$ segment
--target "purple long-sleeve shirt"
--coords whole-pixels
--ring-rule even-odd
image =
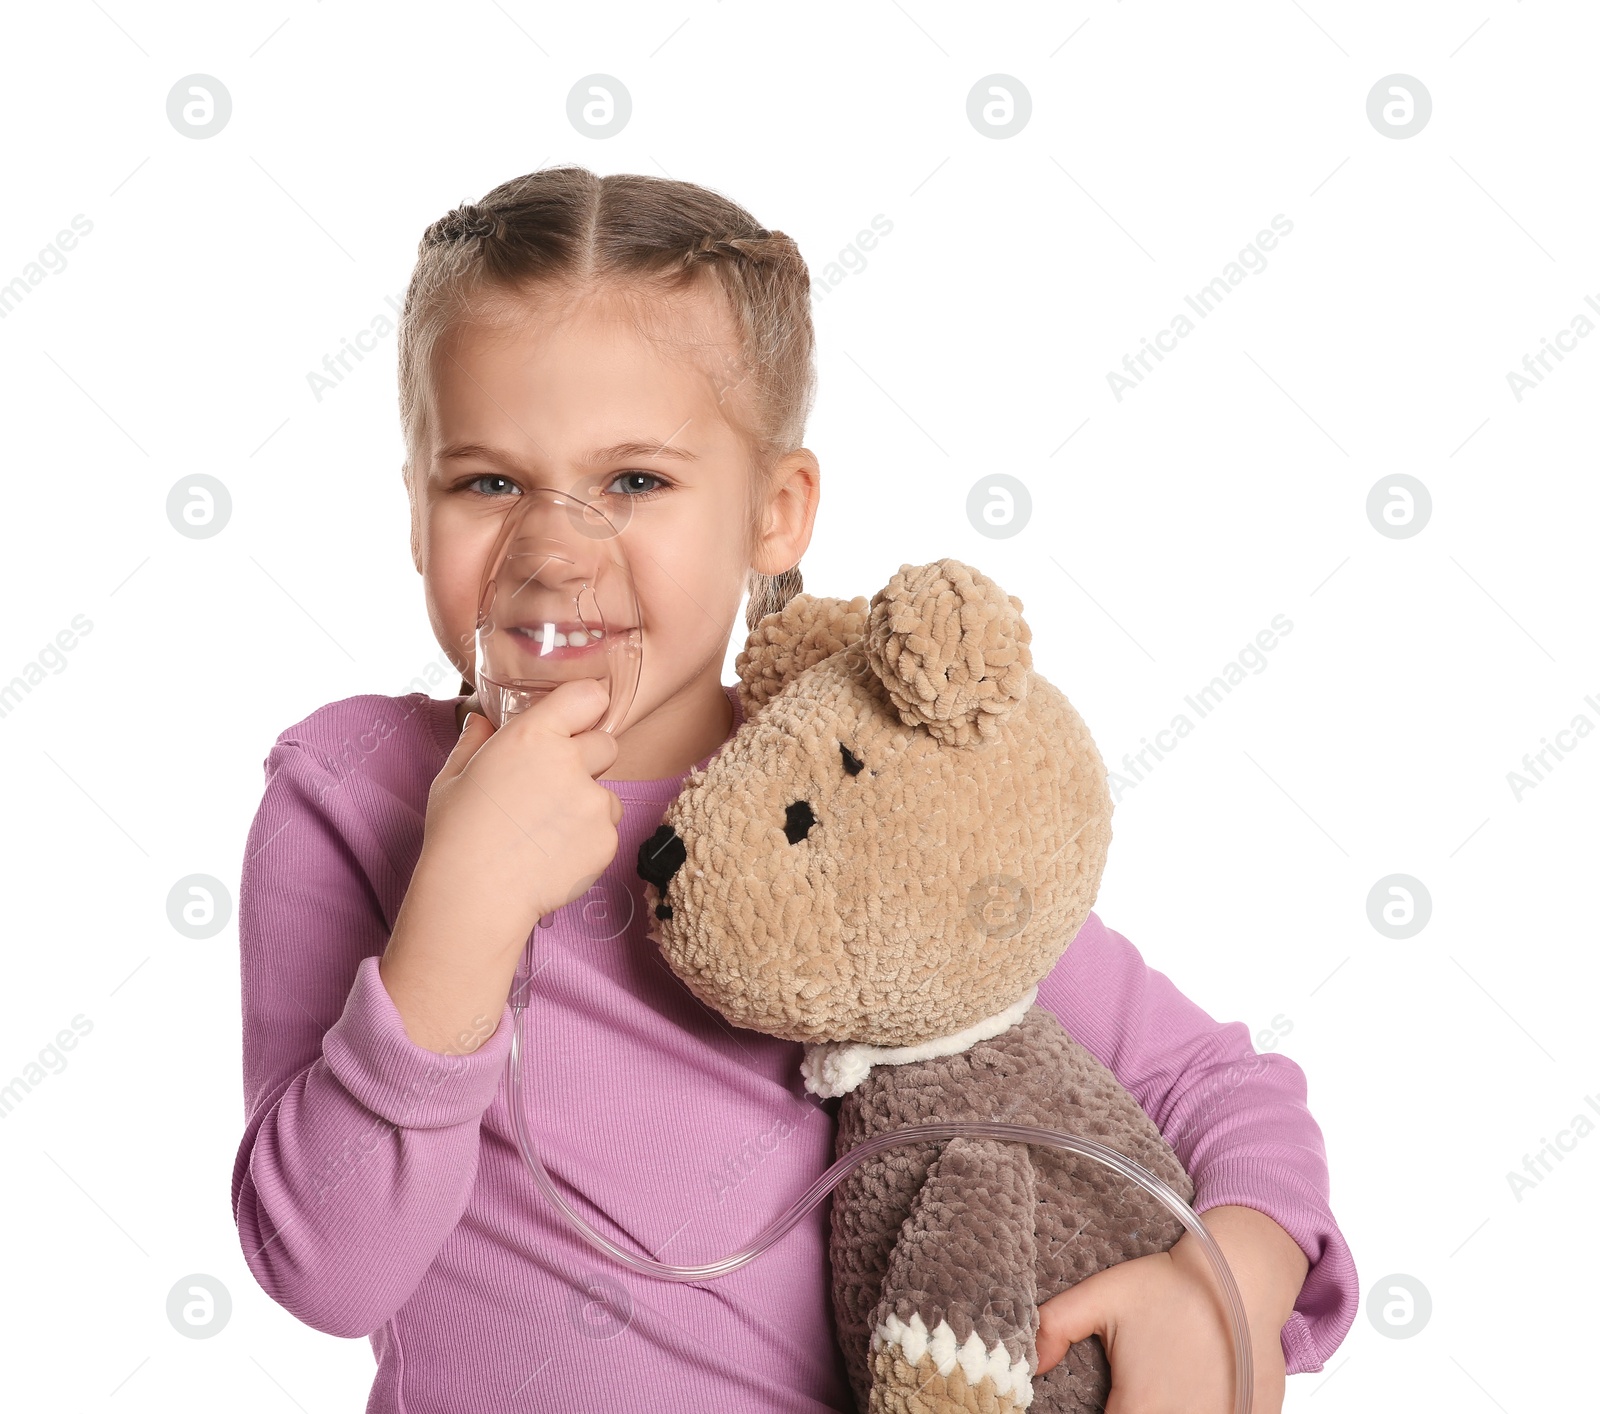
[[[517,1150],[508,1108],[509,1004],[492,1035],[471,1054],[444,1056],[411,1042],[377,969],[420,851],[428,790],[454,743],[457,700],[361,695],[327,705],[282,733],[266,759],[266,789],[248,838],[239,898],[246,1126],[233,1171],[233,1204],[243,1250],[262,1288],[300,1320],[331,1335],[370,1337],[378,1364],[368,1414],[671,1408],[846,1412],[855,1409],[832,1328],[825,1200],[763,1256],[724,1278],[686,1283],[642,1277],[591,1248],[548,1203]],[[538,1155],[572,1206],[619,1245],[679,1265],[709,1262],[740,1248],[831,1164],[836,1100],[817,1102],[800,1078],[801,1045],[730,1025],[677,981],[648,937],[636,857],[688,772],[652,781],[603,781],[624,803],[616,857],[588,894],[533,933],[518,970],[528,989],[523,1066]],[[1360,1299],[1353,1258],[1331,1214],[1325,1152],[1299,1067],[1279,1053],[1256,1054],[1243,1023],[1217,1024],[1092,912],[1036,997],[1114,1073],[1167,1136],[1196,1183],[1195,1209],[1247,1205],[1272,1216],[1304,1250],[1311,1268],[1281,1337],[1289,1373],[1318,1370],[1348,1332]],[[744,715],[731,686],[735,731]]]

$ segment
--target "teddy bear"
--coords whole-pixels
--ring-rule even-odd
[[[735,1025],[802,1043],[804,1088],[836,1108],[836,1158],[883,1131],[946,1120],[990,1120],[1038,1126],[1097,1139],[1144,1166],[1189,1202],[1195,1188],[1176,1155],[1135,1099],[1034,997],[1093,907],[1110,840],[1112,806],[1104,764],[1084,723],[1062,692],[1034,671],[1022,603],[972,566],[951,558],[901,568],[868,602],[799,594],[757,622],[735,664],[745,721],[704,770],[695,767],[638,856],[650,936],[685,987]],[[1037,1370],[1038,1305],[1108,1265],[1171,1248],[1184,1228],[1156,1199],[1097,1161],[1054,1146],[955,1137],[891,1145],[860,1162],[831,1193],[829,1256],[834,1324],[858,1406],[869,1413],[1102,1410],[1110,1388],[1109,1364],[1097,1335],[1078,1342],[1042,1377]]]

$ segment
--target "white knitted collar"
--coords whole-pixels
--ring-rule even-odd
[[[1015,1025],[1037,998],[1036,982],[1015,1002],[1000,1011],[949,1035],[905,1046],[887,1047],[857,1042],[827,1042],[806,1044],[800,1067],[807,1090],[824,1098],[842,1095],[856,1088],[875,1065],[902,1064],[927,1058],[958,1053]]]

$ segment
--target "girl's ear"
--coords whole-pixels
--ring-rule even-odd
[[[857,643],[866,631],[870,606],[865,595],[849,600],[815,596],[803,592],[794,596],[781,610],[763,616],[750,633],[734,664],[746,717],[752,717],[797,676],[820,661]]]
[[[810,448],[800,447],[780,456],[767,474],[768,497],[763,518],[763,530],[752,553],[752,565],[766,573],[775,573],[784,566],[798,564],[808,548],[820,499],[820,463]]]

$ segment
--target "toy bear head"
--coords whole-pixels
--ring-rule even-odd
[[[746,720],[703,771],[695,768],[638,857],[653,939],[692,994],[737,1025],[797,1042],[908,1046],[951,1035],[1013,1005],[1054,966],[1093,906],[1110,841],[1112,805],[1103,762],[1082,720],[1063,694],[1034,671],[1022,604],[974,568],[949,558],[901,569],[869,602],[800,595],[756,625],[735,663]]]

